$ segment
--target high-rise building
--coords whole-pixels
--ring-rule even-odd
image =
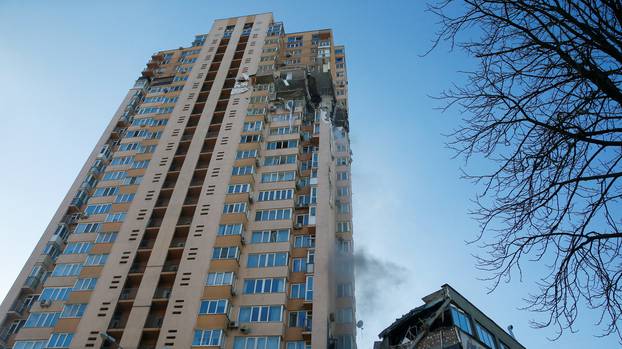
[[[161,51],[153,55],[107,127],[0,307],[0,348],[122,348],[127,349],[213,347],[255,349],[355,348],[354,283],[353,277],[350,169],[347,105],[347,82],[344,47],[334,45],[332,30],[326,29],[288,34],[269,12],[263,14],[216,20],[208,34],[196,36],[190,47]]]

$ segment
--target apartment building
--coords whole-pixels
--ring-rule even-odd
[[[332,30],[326,29],[286,34],[283,23],[275,22],[271,13],[216,20],[208,34],[197,35],[190,46],[155,52],[119,107],[0,307],[0,348],[30,349],[49,348],[119,348],[130,349],[215,347],[245,349],[355,348],[355,314],[352,239],[349,132],[345,48],[334,44]]]
[[[440,289],[422,298],[424,304],[408,312],[394,322],[379,334],[380,341],[374,342],[374,349],[526,349],[517,339],[512,332],[512,325],[508,326],[509,333],[448,284],[443,284]]]

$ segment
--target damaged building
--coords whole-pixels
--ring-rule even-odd
[[[512,326],[508,326],[509,334],[485,314],[449,285],[445,284],[437,291],[422,298],[424,304],[410,311],[397,320],[379,334],[380,341],[375,342],[374,349],[524,349],[525,347],[519,343],[511,332]]]
[[[216,20],[208,33],[197,35],[189,46],[155,52],[114,115],[0,307],[0,349],[91,348],[160,349],[164,348],[321,349],[356,349],[354,278],[352,263],[340,263],[352,255],[351,157],[347,105],[348,92],[345,46],[335,45],[332,29],[287,33],[282,22],[275,21],[271,12]]]

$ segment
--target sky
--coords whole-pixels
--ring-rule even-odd
[[[439,111],[440,103],[432,97],[454,84],[465,83],[461,72],[474,66],[475,62],[460,51],[442,45],[425,57],[437,28],[435,18],[425,10],[425,1],[196,1],[24,1],[0,0],[0,102],[2,118],[0,144],[0,157],[3,161],[0,182],[0,297],[4,297],[112,115],[150,57],[155,51],[189,45],[195,34],[207,33],[215,19],[272,11],[277,21],[284,21],[286,32],[333,28],[336,43],[346,45],[350,100],[350,132],[353,154],[352,174],[355,248],[393,272],[378,276],[362,275],[357,285],[357,318],[366,323],[357,336],[358,348],[370,348],[378,333],[398,317],[422,303],[420,299],[447,282],[503,327],[512,324],[518,340],[528,348],[611,348],[619,346],[614,337],[598,338],[597,314],[583,312],[575,333],[568,333],[553,343],[554,329],[531,329],[529,321],[543,316],[520,309],[535,279],[547,270],[542,265],[528,264],[526,278],[502,285],[489,295],[489,283],[479,280],[486,275],[475,270],[473,254],[479,252],[476,246],[464,243],[474,237],[479,227],[468,214],[476,186],[460,178],[460,169],[485,170],[487,163],[466,165],[445,146],[447,134],[460,124],[460,110]]]

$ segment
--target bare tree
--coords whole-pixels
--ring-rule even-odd
[[[458,105],[465,116],[449,143],[467,162],[475,157],[491,159],[494,166],[488,173],[465,175],[481,185],[474,212],[482,227],[477,239],[485,251],[477,257],[478,267],[486,271],[493,288],[517,275],[522,276],[527,262],[543,263],[550,268],[550,273],[539,280],[536,292],[528,297],[528,309],[546,314],[546,320],[534,323],[538,327],[555,326],[560,336],[566,330],[572,330],[580,309],[586,306],[601,312],[602,335],[616,334],[621,340],[622,296],[621,292],[622,264],[622,182],[622,2],[618,0],[444,0],[428,7],[440,20],[441,28],[434,42],[448,41],[461,47],[479,63],[475,70],[468,72],[468,83],[453,88],[440,95],[448,107]]]

